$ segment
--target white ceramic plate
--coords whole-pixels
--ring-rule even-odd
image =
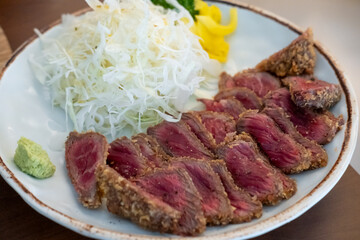
[[[161,239],[174,237],[179,238],[171,235],[162,235],[144,230],[128,221],[108,213],[104,208],[97,210],[90,210],[83,207],[78,203],[76,194],[69,180],[64,163],[64,152],[58,149],[64,142],[67,135],[65,124],[65,113],[60,109],[51,107],[43,88],[36,80],[32,73],[27,60],[30,54],[38,54],[40,49],[38,39],[33,37],[18,49],[6,65],[1,74],[0,89],[0,158],[0,172],[2,176],[20,195],[35,210],[58,223],[79,233],[87,236],[104,239]],[[316,43],[318,60],[315,71],[315,75],[324,80],[341,85],[344,93],[341,100],[331,111],[336,115],[343,114],[346,121],[344,128],[339,132],[331,143],[325,147],[329,157],[328,167],[303,173],[293,176],[296,180],[298,185],[298,191],[292,198],[273,207],[265,207],[262,217],[249,223],[216,227],[210,227],[197,239],[221,239],[254,237],[276,228],[296,218],[313,206],[329,192],[340,178],[349,164],[356,142],[358,122],[357,106],[353,90],[335,61],[320,44]],[[259,61],[284,47],[297,37],[301,30],[292,24],[268,12],[233,1],[212,2],[220,7],[223,13],[227,13],[230,6],[237,7],[239,19],[238,31],[229,38],[231,47],[230,58],[238,70],[254,66]],[[37,180],[21,172],[13,163],[13,157],[17,144],[17,140],[22,136],[29,138],[40,144],[46,149],[57,168],[54,176],[45,180]],[[57,35],[57,25],[49,28],[45,34]]]

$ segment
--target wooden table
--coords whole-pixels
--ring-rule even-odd
[[[310,210],[300,217],[284,226],[255,239],[322,239],[326,240],[337,239],[360,239],[360,206],[359,202],[360,196],[360,176],[350,166],[340,181],[330,193]],[[88,239],[57,224],[39,214],[26,204],[12,188],[6,184],[7,183],[0,177],[0,238],[5,240],[20,239],[24,240],[43,239],[61,240],[66,239]],[[85,2],[80,0],[0,0],[0,25],[3,29],[9,41],[11,48],[14,50],[29,37],[33,34],[33,27],[41,28],[52,22],[60,17],[61,13],[71,13],[86,6]]]

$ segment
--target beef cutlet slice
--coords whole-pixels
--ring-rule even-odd
[[[274,120],[265,114],[250,110],[242,115],[237,123],[237,128],[238,132],[245,132],[251,135],[259,145],[261,150],[266,154],[269,159],[271,164],[275,166],[285,173],[297,173],[309,169],[310,165],[310,154],[308,150],[289,135],[283,132],[277,125]]]
[[[289,117],[290,120],[294,125],[301,135],[322,145],[329,143],[333,139],[335,135],[341,128],[344,123],[343,115],[336,117],[330,112],[326,110],[320,112],[309,109],[300,108],[295,105],[291,98],[291,95],[288,89],[284,88],[281,88],[271,92],[264,98],[264,105],[270,108],[274,107],[278,107],[282,108]]]
[[[274,120],[281,130],[288,134],[300,144],[310,151],[310,169],[313,169],[326,166],[327,165],[328,157],[326,151],[322,147],[322,146],[318,144],[314,141],[308,139],[302,136],[296,129],[288,117],[283,109],[274,107],[275,108],[265,108],[262,112],[269,116]]]
[[[187,171],[200,195],[201,199],[202,209],[208,225],[224,225],[229,223],[233,218],[231,205],[224,188],[219,177],[213,170],[208,161],[206,161],[188,158],[175,158],[171,160],[170,165],[175,168],[181,168]]]
[[[192,131],[205,146],[212,151],[215,151],[218,145],[226,142],[231,141],[236,134],[236,124],[232,116],[226,113],[209,111],[193,111],[191,112],[183,113],[182,120],[189,126]]]
[[[221,99],[217,101],[210,99],[198,99],[198,101],[202,102],[205,106],[207,111],[220,112],[224,112],[229,114],[236,120],[238,119],[239,115],[245,111],[246,111],[246,109],[242,104],[241,102],[234,98],[228,98],[226,99]]]
[[[97,174],[96,174],[99,187],[103,194],[104,198],[106,198],[106,203],[108,211],[119,216],[129,219],[133,222],[146,229],[167,233],[173,233],[175,232],[182,214],[181,212],[175,209],[155,196],[145,191],[134,183],[121,176],[120,174],[110,167],[106,165],[101,165],[97,170]]]
[[[191,130],[189,126],[183,121],[180,121],[175,123],[171,122],[164,121],[152,127],[148,128],[147,132],[150,136],[154,137],[165,152],[169,155],[173,157],[190,157],[198,159],[214,159],[214,154],[208,149],[203,144],[196,136]]]
[[[224,89],[219,91],[214,97],[215,102],[216,101],[220,101],[222,99],[234,98],[241,102],[243,106],[247,109],[257,109],[261,110],[262,106],[262,100],[255,93],[255,92],[247,88],[243,87],[234,87],[232,88]]]
[[[235,184],[233,179],[230,173],[227,169],[225,162],[222,160],[214,160],[210,162],[213,169],[218,175],[224,187],[228,197],[230,201],[230,203],[233,208],[233,215],[231,223],[237,223],[248,222],[255,218],[260,218],[262,214],[262,205],[260,201],[255,197],[251,197],[249,193],[244,190],[240,188]]]
[[[316,55],[314,47],[313,36],[312,31],[309,27],[304,33],[294,40],[288,46],[281,50],[275,53],[268,58],[264,60],[257,64],[256,69],[260,71],[264,71],[272,73],[279,77],[283,77],[291,75],[313,74],[316,61]]]
[[[239,133],[244,132],[249,133],[259,145],[261,150],[266,154],[269,159],[271,164],[279,168],[285,173],[297,173],[309,169],[310,165],[310,152],[296,141],[290,135],[283,132],[277,125],[274,120],[265,114],[250,110],[242,115],[237,123],[237,129]]]
[[[173,233],[185,236],[193,236],[202,233],[206,227],[206,220],[203,214],[201,202],[201,198],[189,174],[183,169],[178,169],[170,167],[156,170],[135,180],[136,184],[144,190],[157,198],[157,199],[166,203],[181,213],[181,216]]]
[[[236,123],[231,115],[227,113],[223,112],[204,111],[200,111],[195,113],[198,115],[206,129],[210,132],[215,140],[217,145],[222,144],[223,144],[232,140],[236,134]]]
[[[249,89],[253,91],[257,96],[261,98],[265,96],[269,91],[272,91],[281,87],[281,83],[278,78],[266,72],[260,72],[256,70],[252,69],[248,69],[234,75],[233,77],[224,72],[220,75],[219,86],[219,90],[230,89],[236,87],[241,87]]]
[[[246,133],[240,133],[234,141],[227,144],[218,149],[217,154],[219,158],[224,160],[227,168],[231,175],[236,185],[254,196],[264,204],[269,205],[274,205],[278,203],[283,199],[289,199],[296,191],[296,185],[295,181],[288,177],[278,169],[271,165],[268,160],[260,151],[252,137]]]
[[[188,112],[182,114],[182,120],[189,126],[191,130],[196,136],[204,145],[204,146],[213,151],[216,147],[217,145],[215,140],[212,134],[209,132],[201,121],[201,119],[197,113],[198,112]]]
[[[300,108],[321,109],[328,109],[337,103],[341,98],[341,87],[337,84],[333,84],[320,80],[313,76],[293,76],[282,79],[283,84],[289,87],[289,88],[293,102]]]
[[[137,146],[138,146],[143,157],[147,159],[148,163],[152,168],[156,167],[160,167],[163,165],[162,164],[166,163],[170,156],[165,153],[161,147],[154,138],[149,135],[142,133],[140,133],[132,137],[132,142]]]
[[[107,164],[118,172],[122,176],[126,178],[126,179],[135,178],[140,175],[144,174],[151,165],[149,165],[147,159],[142,156],[140,148],[136,145],[129,139],[127,137],[123,137],[115,140],[110,144],[109,154],[107,158]]]
[[[105,164],[108,153],[109,146],[105,137],[99,133],[91,132],[82,133],[70,132],[70,133],[65,144],[65,153],[66,167],[68,171],[68,174],[83,206],[90,208],[98,208],[101,204],[101,200],[97,186],[95,172],[96,168],[100,165]]]

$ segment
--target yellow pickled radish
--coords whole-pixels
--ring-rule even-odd
[[[208,4],[200,0],[196,0],[196,9],[199,10],[199,15],[196,16],[196,21],[194,25],[191,30],[195,34],[200,37],[200,42],[204,50],[208,52],[210,58],[216,59],[221,62],[226,62],[230,46],[225,40],[225,36],[231,34],[236,30],[237,24],[237,12],[235,8],[230,9],[230,23],[227,25],[221,25],[221,12],[219,8],[215,6],[208,6]]]
[[[217,22],[210,16],[205,16],[199,15],[195,18],[200,22],[203,23],[212,34],[223,36],[228,35],[232,33],[236,30],[237,24],[237,13],[236,9],[231,9],[230,12],[230,23],[227,25],[222,25],[218,22]]]
[[[206,26],[200,22],[196,22],[195,25],[196,32],[193,32],[201,38],[200,42],[204,50],[208,52],[210,58],[215,59],[216,59],[221,62],[226,62],[227,56],[227,54],[229,50],[229,44],[225,41],[224,37],[220,37],[216,35],[215,35],[208,31]]]

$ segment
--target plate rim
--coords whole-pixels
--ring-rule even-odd
[[[210,239],[247,238],[258,236],[277,228],[293,220],[301,215],[323,198],[335,185],[344,173],[349,164],[355,148],[358,131],[359,118],[357,102],[354,91],[350,83],[346,78],[339,64],[326,48],[316,40],[314,42],[315,47],[326,60],[334,71],[346,98],[346,102],[348,119],[344,127],[345,129],[344,138],[339,156],[332,167],[329,172],[320,183],[316,186],[305,196],[283,211],[269,218],[264,220],[253,226],[241,227],[233,229],[228,232],[220,233],[209,236],[197,236],[196,239]],[[4,179],[21,197],[25,202],[42,215],[63,226],[85,236],[92,237],[135,240],[136,239],[171,239],[174,237],[164,236],[152,236],[141,234],[129,234],[115,231],[95,226],[73,218],[61,212],[42,202],[19,181],[8,167],[0,156],[0,174]],[[250,11],[263,16],[280,24],[288,28],[297,34],[302,34],[303,30],[295,24],[271,12],[255,6],[235,0],[207,0],[210,2],[221,3]],[[35,40],[39,37],[35,33],[20,46],[17,48],[3,67],[0,73],[0,81],[8,68],[20,53]],[[40,33],[44,33],[61,23],[61,17],[47,26],[40,29]],[[85,8],[71,14],[78,16],[90,10],[90,8]],[[178,239],[194,239],[194,237],[181,237],[173,236]],[[321,191],[325,186],[329,187],[327,191]],[[294,210],[296,214],[290,215]]]

